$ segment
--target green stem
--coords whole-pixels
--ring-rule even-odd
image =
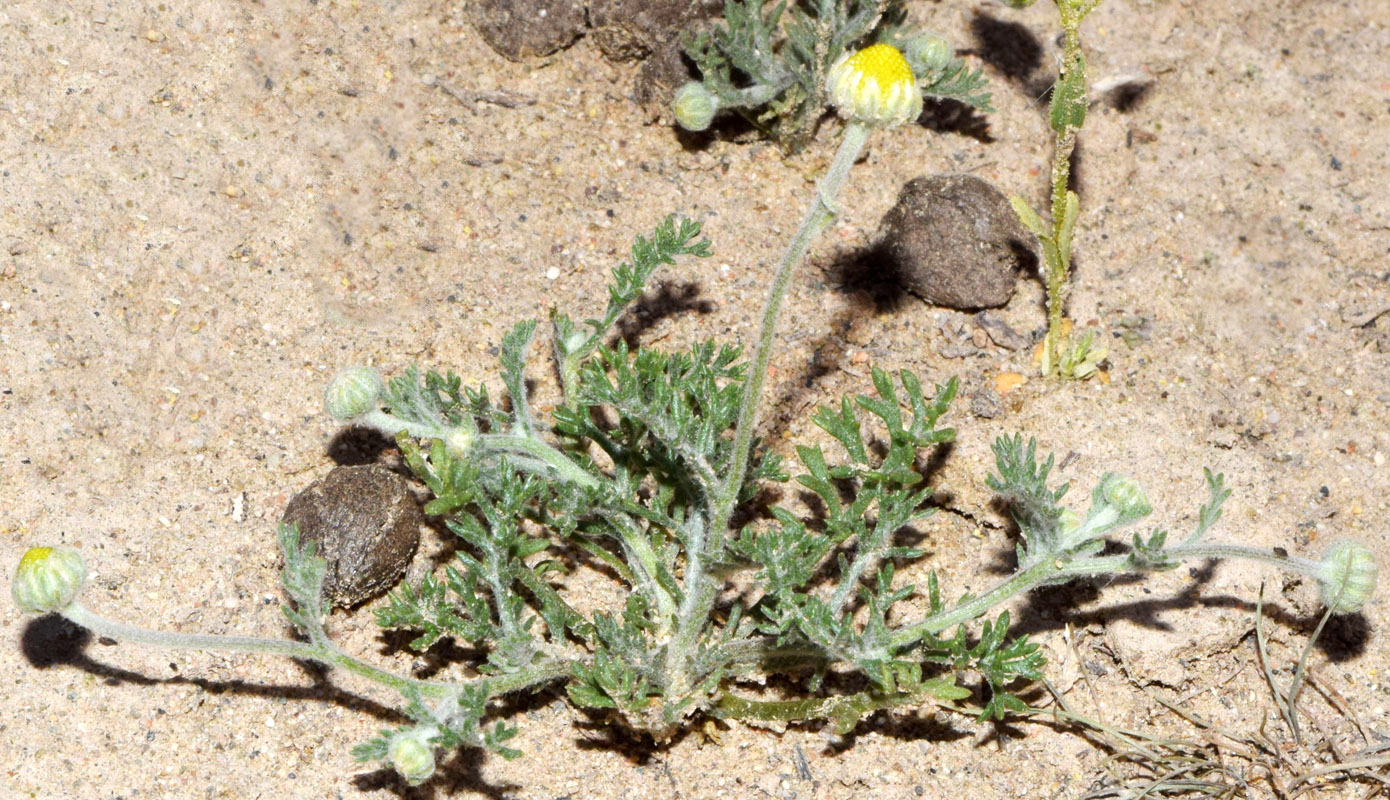
[[[538,438],[512,434],[483,434],[478,436],[476,445],[481,451],[507,454],[511,456],[515,466],[526,468],[547,477],[552,477],[587,488],[598,488],[599,481],[559,450]]]
[[[912,645],[926,636],[936,634],[983,615],[996,606],[1019,594],[1031,590],[1057,575],[1058,569],[1056,562],[1045,560],[1011,576],[984,593],[954,607],[928,617],[893,634],[890,638],[890,648],[896,650]]]
[[[1279,554],[1267,549],[1233,544],[1213,543],[1178,544],[1162,550],[1163,554],[1180,561],[1193,560],[1206,560],[1242,559],[1263,563],[1319,580],[1323,568],[1319,562],[1295,555]],[[1071,577],[1129,571],[1124,565],[1128,563],[1129,555],[1083,559],[1068,567],[1080,571]],[[1095,565],[1095,569],[1089,569],[1086,565]]]
[[[225,653],[232,652],[267,654],[311,661],[338,668],[402,693],[413,690],[426,699],[441,699],[455,695],[460,688],[458,684],[426,681],[400,676],[353,658],[329,643],[320,645],[290,640],[259,637],[191,634],[152,630],[113,621],[96,614],[75,602],[59,613],[68,620],[98,635],[126,642],[173,648]],[[568,676],[572,673],[573,663],[562,660],[546,660],[509,674],[478,679],[487,687],[487,696],[491,698]]]
[[[579,366],[581,359],[574,354],[557,352],[558,371],[565,405],[574,410],[579,410],[578,390],[579,384]]]
[[[449,432],[448,428],[432,426],[403,420],[379,409],[374,409],[353,420],[357,424],[372,428],[392,438],[403,431],[416,438],[424,438],[445,439]]]
[[[634,524],[628,515],[616,513],[605,513],[604,517],[618,533],[626,554],[628,569],[635,569],[634,580],[642,581],[634,586],[655,600],[663,624],[669,629],[676,619],[677,609],[675,600],[657,578],[661,567],[651,541],[643,531]]]
[[[709,524],[701,527],[686,548],[685,592],[680,611],[677,635],[670,652],[680,662],[686,662],[694,651],[698,636],[708,622],[708,613],[715,599],[716,587],[705,574],[704,558],[723,540],[747,472],[752,442],[758,421],[761,397],[773,346],[777,319],[795,268],[804,258],[810,244],[833,220],[838,212],[835,203],[853,165],[864,149],[871,127],[852,120],[846,126],[841,144],[833,161],[821,183],[803,222],[784,253],[773,278],[762,317],[759,335],[744,384],[734,442],[732,464],[717,491]],[[677,675],[684,672],[684,667],[677,667]]]
[[[1079,578],[1130,573],[1145,570],[1136,567],[1130,555],[1117,555],[1064,561],[1056,557],[1043,558],[1032,566],[1011,576],[984,593],[950,609],[928,617],[895,633],[890,639],[890,647],[897,650],[910,646],[928,635],[933,635],[984,615],[991,609],[1015,596],[1050,582],[1062,582]],[[1317,580],[1321,572],[1321,564],[1302,557],[1277,554],[1269,550],[1239,545],[1194,543],[1165,548],[1162,553],[1175,561],[1242,558],[1268,564],[1302,574]]]
[[[711,529],[721,535],[731,516],[746,474],[752,442],[758,420],[761,395],[771,354],[778,316],[795,268],[803,259],[810,244],[833,220],[838,212],[835,202],[853,165],[862,151],[871,129],[863,123],[852,121],[847,124],[840,147],[818,190],[805,219],[782,257],[772,282],[762,317],[760,331],[744,385],[734,444],[733,461],[716,498]]]
[[[1047,356],[1044,366],[1045,374],[1052,374],[1062,356],[1062,333],[1067,282],[1070,269],[1070,259],[1059,254],[1048,266],[1047,299],[1049,325],[1045,349]],[[1075,145],[1075,130],[1070,128],[1057,139],[1052,167],[1052,196],[1051,208],[1053,229],[1052,238],[1054,242],[1059,242],[1063,236],[1067,191],[1070,169],[1070,159]]]
[[[260,653],[316,662],[339,668],[400,692],[416,688],[424,697],[437,698],[445,696],[455,688],[448,684],[422,681],[395,675],[353,658],[330,644],[320,645],[290,640],[258,637],[188,634],[153,630],[112,621],[90,611],[75,601],[60,613],[70,621],[97,634],[121,641],[173,648],[221,652]]]

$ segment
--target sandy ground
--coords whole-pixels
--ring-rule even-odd
[[[639,234],[672,212],[703,220],[717,256],[666,273],[698,302],[646,329],[643,343],[669,347],[704,336],[748,339],[770,269],[834,149],[834,122],[805,153],[786,161],[767,144],[688,140],[644,122],[630,100],[635,67],[607,64],[589,42],[532,64],[504,62],[480,42],[457,5],[432,3],[20,3],[0,7],[0,484],[0,561],[7,573],[32,543],[80,547],[94,573],[87,605],[133,623],[203,632],[282,633],[273,531],[288,498],[334,465],[327,449],[337,430],[318,400],[327,377],[348,363],[443,366],[499,388],[488,351],[511,324],[557,305],[581,317],[599,309],[606,274]],[[1206,3],[1111,0],[1087,22],[1086,39],[1094,79],[1153,83],[1127,112],[1099,103],[1081,140],[1083,214],[1072,315],[1110,340],[1109,383],[1057,384],[1036,379],[1000,398],[989,394],[1001,372],[1031,372],[1028,355],[976,337],[973,317],[865,290],[845,275],[907,178],[965,170],[1040,202],[1051,145],[1031,81],[1000,74],[1012,58],[985,35],[1016,23],[1050,69],[1055,25],[1047,3],[1019,13],[993,2],[921,4],[914,13],[990,62],[997,108],[983,137],[913,126],[877,136],[844,198],[844,213],[795,280],[775,365],[769,433],[782,449],[813,435],[810,408],[868,388],[871,365],[963,380],[958,442],[937,478],[947,509],[929,525],[927,547],[949,591],[979,590],[1010,545],[984,483],[993,437],[1020,430],[1067,459],[1059,474],[1082,488],[1110,469],[1142,477],[1163,524],[1184,531],[1204,498],[1203,465],[1224,472],[1235,493],[1216,537],[1315,555],[1338,536],[1359,537],[1386,559],[1390,319],[1371,316],[1389,306],[1390,10],[1382,1]],[[385,692],[271,659],[164,652],[85,639],[52,620],[30,621],[4,602],[0,654],[0,796],[7,798],[714,798],[1082,797],[1101,776],[1107,755],[1074,731],[1026,721],[998,727],[951,715],[874,718],[838,747],[814,726],[778,734],[732,725],[715,741],[691,735],[660,749],[606,731],[549,694],[512,711],[526,756],[514,762],[462,754],[419,791],[352,762],[349,748],[397,722]],[[1048,675],[1078,712],[1132,729],[1215,741],[1156,702],[1180,701],[1233,735],[1257,737],[1266,722],[1274,780],[1228,749],[1211,749],[1262,798],[1330,751],[1296,745],[1277,718],[1254,648],[1255,603],[1263,583],[1272,665],[1284,681],[1318,617],[1313,587],[1249,566],[1234,564],[1042,595],[1016,611],[1053,658]],[[1307,691],[1306,741],[1333,741],[1344,756],[1390,736],[1384,599],[1326,633],[1310,660],[1321,691]],[[345,648],[403,670],[412,665],[360,612],[331,620]],[[1024,333],[1041,326],[1040,287],[1028,280],[998,317]],[[1367,785],[1336,784],[1313,796],[1361,796]]]

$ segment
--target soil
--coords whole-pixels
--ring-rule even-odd
[[[0,486],[0,564],[38,543],[79,547],[93,573],[85,604],[126,622],[191,632],[283,635],[274,533],[289,498],[354,452],[319,406],[323,385],[341,366],[370,362],[390,376],[413,364],[449,368],[500,393],[493,350],[508,326],[557,306],[582,318],[602,307],[606,275],[640,234],[673,212],[701,220],[717,255],[675,266],[636,334],[644,345],[671,348],[704,337],[749,341],[770,272],[835,148],[837,123],[828,119],[812,146],[792,158],[757,140],[689,137],[647,120],[630,98],[639,64],[609,64],[589,39],[544,60],[510,63],[484,46],[457,3],[44,3],[22,0],[0,9]],[[1305,3],[1110,0],[1088,20],[1083,36],[1099,97],[1080,140],[1077,184],[1083,201],[1070,315],[1109,345],[1105,379],[1063,384],[1037,378],[1026,344],[1045,319],[1037,280],[1024,278],[1009,305],[984,317],[937,309],[878,280],[859,258],[907,179],[966,171],[1042,205],[1051,149],[1040,93],[1055,65],[1055,13],[1047,2],[1018,13],[998,3],[920,3],[913,14],[969,51],[993,81],[996,112],[984,117],[937,106],[924,124],[877,134],[842,200],[843,213],[794,280],[775,357],[764,433],[782,451],[814,438],[811,409],[870,389],[870,368],[910,368],[930,382],[960,376],[956,442],[934,477],[944,510],[923,526],[924,545],[949,594],[982,589],[1006,561],[1013,542],[985,484],[993,438],[1020,431],[1056,453],[1077,505],[1104,471],[1128,472],[1146,483],[1159,525],[1186,532],[1206,494],[1202,466],[1224,473],[1234,493],[1214,538],[1316,556],[1338,537],[1359,537],[1386,561],[1390,377],[1390,201],[1390,14],[1381,0]],[[584,716],[550,692],[498,712],[520,726],[518,761],[460,752],[419,790],[350,757],[351,747],[400,722],[389,694],[354,679],[271,658],[163,651],[91,638],[52,618],[30,619],[1,603],[0,796],[7,798],[944,798],[1080,797],[1104,784],[1111,755],[1083,731],[1049,719],[995,724],[936,710],[872,717],[842,741],[813,724],[778,733],[732,724],[654,747]],[[1283,687],[1320,616],[1314,586],[1246,563],[1043,591],[1014,608],[1015,618],[1049,653],[1048,679],[1076,713],[1137,732],[1188,739],[1226,770],[1203,774],[1254,798],[1295,790],[1301,772],[1383,743],[1390,734],[1384,599],[1324,630],[1310,657],[1299,744],[1280,718],[1262,667]],[[439,667],[376,630],[368,607],[333,615],[330,629],[345,649],[397,670]],[[1314,796],[1362,796],[1371,786],[1332,772]],[[1261,593],[1269,660],[1257,658],[1255,619]],[[427,565],[445,548],[437,535],[416,560]],[[1199,728],[1161,704],[1175,703],[1212,727]],[[550,372],[538,359],[531,371],[545,392]]]

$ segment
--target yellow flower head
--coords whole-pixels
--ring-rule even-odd
[[[829,72],[827,87],[831,102],[848,118],[876,127],[891,127],[914,119],[921,113],[923,101],[911,68],[901,52],[889,44],[877,43],[852,54],[846,53],[837,60]]]

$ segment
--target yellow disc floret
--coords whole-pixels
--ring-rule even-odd
[[[831,102],[848,118],[876,127],[891,127],[914,119],[921,113],[923,100],[910,66],[900,51],[891,45],[881,43],[872,45],[852,54],[847,53],[839,58],[829,72],[827,87]]]

